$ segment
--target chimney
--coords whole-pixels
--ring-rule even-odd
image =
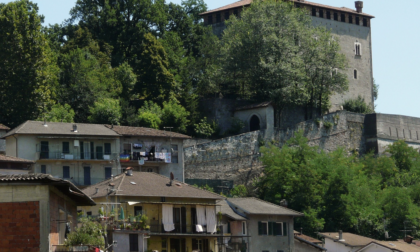
[[[44,120],[43,126],[45,127],[48,127],[47,122],[45,117]]]
[[[411,244],[412,243],[414,238],[411,236],[407,235],[404,239],[405,242]]]
[[[288,207],[288,203],[286,199],[284,199],[280,201],[280,206],[287,208]]]
[[[77,124],[73,124],[73,132],[77,133]]]
[[[97,194],[99,190],[99,188],[95,188],[96,190],[95,194]]]
[[[362,13],[363,7],[363,1],[356,1],[355,4],[356,10],[358,13]]]
[[[339,230],[339,241],[344,241],[343,237],[343,233],[342,230]]]
[[[128,176],[132,176],[133,175],[132,171],[132,167],[128,167],[127,169],[126,167],[127,175]]]

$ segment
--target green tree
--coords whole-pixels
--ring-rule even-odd
[[[345,101],[343,105],[343,108],[348,111],[356,113],[367,114],[374,113],[374,111],[371,107],[371,106],[367,104],[363,98],[359,95],[357,99],[350,99]]]
[[[163,104],[162,113],[162,127],[173,127],[173,131],[185,133],[187,129],[187,127],[189,123],[188,117],[190,113],[181,105],[178,103],[172,100],[168,102],[165,101]]]
[[[205,117],[202,119],[201,119],[200,123],[196,124],[195,125],[195,134],[198,136],[207,138],[213,135],[215,132],[214,124],[208,123],[207,118]]]
[[[91,219],[87,218],[80,218],[78,226],[80,227],[75,228],[74,232],[71,232],[68,237],[64,243],[64,245],[69,246],[75,246],[87,244],[91,245],[98,246],[102,249],[104,249],[105,243],[102,235],[106,232],[100,223],[96,222]]]
[[[144,105],[139,109],[138,114],[138,121],[140,126],[145,127],[157,129],[159,129],[162,123],[162,110],[160,106],[155,103],[151,101],[146,101]]]
[[[69,123],[74,122],[75,113],[73,109],[67,104],[62,105],[60,104],[56,104],[52,106],[50,110],[40,115],[37,120],[40,121],[44,121],[44,119],[48,121],[49,122],[65,122]]]
[[[57,81],[58,69],[53,55],[46,39],[42,32],[42,24],[44,17],[38,14],[38,5],[26,0],[19,0],[3,5],[0,10],[0,49],[0,87],[0,117],[2,122],[12,127],[16,126],[28,119],[36,119],[40,113],[53,104]]]
[[[247,197],[248,195],[248,191],[245,185],[237,185],[235,186],[234,186],[230,192],[231,196],[234,197]]]
[[[108,98],[104,98],[99,101],[96,101],[93,106],[89,108],[90,114],[91,114],[88,118],[89,122],[93,123],[102,124],[106,124],[119,125],[122,117],[121,107],[119,103],[119,100],[115,99]]]

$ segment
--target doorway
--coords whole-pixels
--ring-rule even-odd
[[[186,239],[175,239],[171,238],[170,241],[170,252],[186,252]]]
[[[250,120],[250,131],[255,131],[260,130],[260,120],[258,116],[254,115],[253,115]]]
[[[91,167],[87,166],[85,167],[84,168],[84,185],[91,185]]]

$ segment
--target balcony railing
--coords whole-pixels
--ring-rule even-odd
[[[183,224],[174,224],[175,228],[173,231],[165,231],[163,224],[156,224],[146,225],[149,227],[145,228],[140,224],[142,223],[134,222],[114,221],[113,226],[114,230],[129,231],[144,231],[152,233],[161,234],[163,233],[168,234],[191,234],[198,235],[202,234],[207,235],[206,229],[207,228],[203,227],[203,232],[197,232],[196,227],[196,225],[190,225],[192,224],[187,225]]]
[[[160,162],[164,163],[165,162],[165,158],[161,156],[160,155],[159,157],[160,153],[154,153],[155,155],[147,155],[149,156],[144,155],[144,156],[139,153],[141,152],[134,152],[133,154],[129,154],[121,153],[119,156],[120,162],[124,162],[137,161],[143,158],[145,162],[151,162],[149,161],[156,162]],[[155,156],[156,154],[158,156]]]
[[[77,151],[69,152],[65,153],[61,151],[40,151],[36,153],[38,153],[39,157],[37,158],[45,160],[117,160],[119,155],[116,153],[93,152],[75,152]]]

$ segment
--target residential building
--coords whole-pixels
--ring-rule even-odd
[[[10,128],[0,123],[0,138],[6,134],[10,129]],[[0,154],[5,154],[6,150],[6,141],[4,139],[0,139]]]
[[[346,57],[348,61],[348,68],[346,71],[349,82],[349,90],[343,94],[334,94],[331,98],[332,111],[339,109],[343,102],[349,99],[354,99],[359,96],[363,97],[368,104],[374,104],[373,85],[372,54],[371,21],[375,16],[363,13],[363,1],[355,1],[355,9],[343,7],[334,7],[304,0],[284,0],[293,2],[296,7],[306,9],[311,17],[313,26],[320,26],[324,27],[337,37],[341,47],[341,51]],[[239,16],[243,9],[251,5],[253,0],[243,0],[199,14],[203,17],[205,25],[212,26],[214,33],[220,37],[226,28],[225,21],[232,15]]]
[[[95,205],[94,201],[77,188],[75,185],[68,181],[55,178],[50,175],[42,174],[22,174],[20,175],[0,175],[0,208],[1,218],[0,235],[3,239],[0,243],[0,251],[5,252],[25,251],[26,252],[44,252],[53,251],[55,245],[63,244],[64,240],[66,225],[69,225],[72,231],[76,227],[77,221],[77,206],[91,206]]]
[[[34,161],[3,155],[0,154],[0,174],[4,175],[21,174],[27,174],[31,172],[32,172],[34,163],[36,163]]]
[[[79,186],[86,186],[97,183],[120,173],[119,156],[119,135],[114,131],[102,125],[96,124],[66,123],[31,121],[26,121],[2,137],[6,140],[6,155],[20,158],[35,161],[34,172],[50,174],[55,177],[69,180]]]
[[[149,128],[106,125],[110,129],[111,129],[121,136],[119,149],[121,166],[122,170],[128,167],[132,167],[134,171],[153,172],[169,177],[172,172],[177,180],[184,182],[184,165],[183,140],[192,138],[186,135],[174,132],[158,130]]]
[[[341,232],[329,233],[319,233],[320,236],[324,238],[325,246],[324,246],[328,251],[337,252],[353,252],[358,251],[365,246],[372,242],[375,242],[376,240],[366,237],[350,233],[339,231]]]
[[[327,251],[327,249],[323,247],[323,242],[319,240],[309,236],[305,235],[301,232],[294,231],[294,237],[295,247],[294,252],[320,252]]]
[[[238,214],[231,208],[226,200],[222,200],[217,202],[221,207],[222,218],[220,224],[220,228],[224,237],[223,240],[224,245],[224,249],[219,252],[243,252],[248,251],[249,242],[247,228],[248,224],[246,218]]]
[[[357,251],[358,252],[420,252],[420,247],[414,244],[411,244],[406,242],[402,240],[397,240],[399,241],[375,241],[368,244],[362,248]]]
[[[78,208],[84,215],[96,215],[102,207],[104,212],[112,214],[108,221],[108,227],[114,230],[108,230],[109,237],[118,244],[114,248],[114,252],[138,251],[183,252],[188,251],[217,252],[222,244],[218,242],[217,225],[218,220],[216,214],[221,210],[217,208],[217,200],[224,199],[220,195],[199,189],[179,181],[171,180],[165,176],[150,172],[133,172],[131,168],[127,168],[125,173],[84,189],[83,192],[95,200],[98,206]],[[149,219],[142,223],[138,222],[139,216],[145,216]]]
[[[233,251],[262,252],[270,251],[283,252],[290,252],[295,250],[294,245],[294,239],[293,230],[295,217],[303,216],[303,214],[293,210],[258,199],[250,197],[251,198],[228,198],[225,203],[221,201],[222,209],[223,219],[227,224],[227,228],[223,228],[232,234],[231,241],[225,241],[229,248],[233,248]],[[227,208],[226,204],[232,209]]]

